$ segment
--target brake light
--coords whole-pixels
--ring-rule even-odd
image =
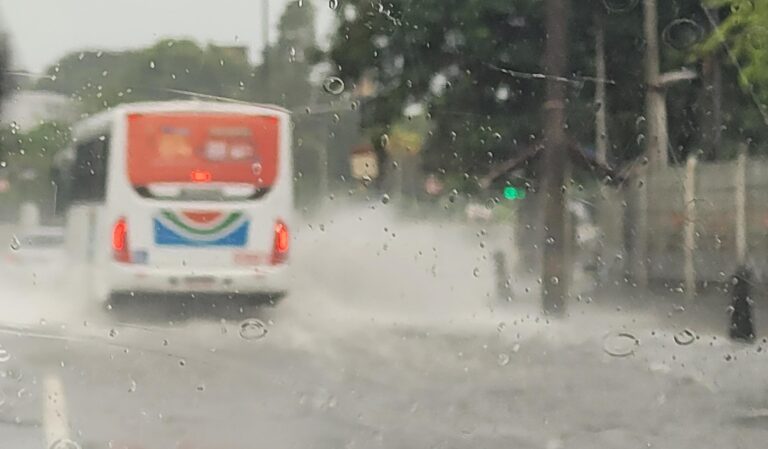
[[[210,172],[203,170],[193,170],[190,175],[193,182],[203,183],[212,181],[212,176]]]
[[[274,242],[272,258],[272,264],[278,264],[283,263],[287,260],[289,247],[290,238],[289,231],[285,223],[280,220],[278,220],[275,225],[274,232]]]
[[[128,245],[128,235],[127,222],[125,218],[121,216],[115,224],[113,229],[112,238],[113,258],[117,261],[126,263],[130,263],[130,255]]]

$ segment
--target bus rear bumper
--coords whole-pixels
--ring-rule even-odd
[[[290,283],[290,269],[288,264],[240,269],[193,270],[189,269],[162,268],[125,264],[113,264],[109,269],[99,293],[102,298],[107,298],[114,293],[147,293],[158,294],[195,293],[218,294],[281,294],[288,291]]]

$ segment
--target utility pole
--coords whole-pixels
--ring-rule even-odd
[[[607,107],[606,84],[607,75],[605,53],[605,32],[602,12],[595,12],[594,16],[595,36],[596,81],[595,99],[596,111],[595,115],[596,143],[596,158],[597,162],[603,165],[607,165],[607,155],[609,144],[607,125]]]
[[[262,55],[263,53],[262,70],[265,82],[268,82],[269,78],[269,52],[268,52],[270,44],[269,40],[270,32],[269,7],[269,0],[262,0],[262,34],[263,48]]]
[[[545,50],[545,72],[548,77],[546,83],[546,100],[544,106],[545,117],[543,166],[544,220],[545,241],[543,247],[543,265],[542,296],[544,313],[559,315],[564,314],[565,298],[568,289],[564,258],[565,254],[567,233],[566,226],[565,182],[566,166],[569,160],[565,130],[565,112],[566,84],[560,80],[567,75],[568,53],[567,49],[569,0],[545,0],[545,19],[547,34]]]
[[[644,18],[643,26],[646,44],[645,61],[645,72],[646,94],[645,105],[646,115],[645,150],[646,163],[637,167],[635,178],[629,186],[629,194],[633,229],[630,235],[629,267],[633,282],[640,288],[647,288],[648,274],[647,267],[648,239],[649,235],[647,226],[648,186],[652,179],[654,173],[664,169],[668,166],[668,150],[669,142],[667,126],[666,89],[674,83],[696,78],[696,73],[687,69],[661,74],[660,67],[657,0],[643,0]]]

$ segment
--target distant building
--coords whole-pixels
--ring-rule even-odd
[[[65,95],[47,91],[22,90],[14,93],[3,102],[0,114],[0,123],[7,125],[15,122],[22,130],[26,131],[35,128],[43,121],[72,122],[79,118],[77,104],[69,97]]]

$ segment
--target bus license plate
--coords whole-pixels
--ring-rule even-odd
[[[212,276],[190,276],[185,278],[185,282],[190,285],[201,286],[211,286],[216,283],[216,278]]]

